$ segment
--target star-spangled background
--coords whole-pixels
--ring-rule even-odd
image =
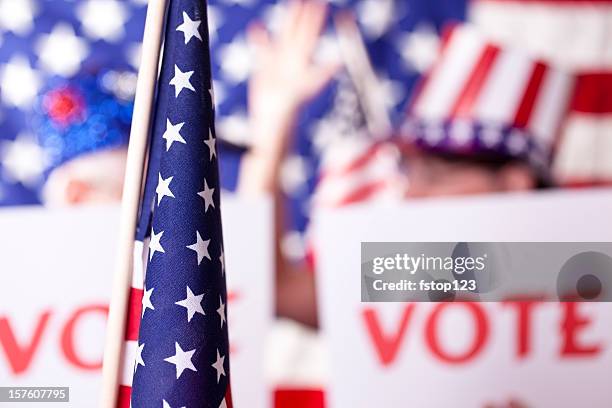
[[[50,79],[76,77],[84,72],[102,68],[136,72],[146,9],[146,0],[18,0],[0,0],[0,205],[37,204],[45,173],[44,162],[45,152],[33,140],[28,125],[32,106]],[[394,123],[398,124],[415,81],[435,58],[440,32],[448,21],[465,19],[466,0],[332,0],[331,9],[350,9],[355,13],[373,64],[382,82],[388,111]],[[210,0],[208,9],[214,86],[217,106],[217,130],[220,139],[232,143],[219,143],[222,188],[235,190],[241,155],[250,138],[246,113],[246,88],[251,66],[251,58],[246,42],[245,29],[251,21],[262,20],[272,27],[278,23],[280,2],[267,0]],[[289,198],[290,232],[284,242],[284,248],[290,256],[301,257],[304,249],[303,233],[307,224],[312,192],[316,182],[320,156],[330,142],[328,126],[338,90],[338,82],[334,81],[301,115],[295,149],[283,167],[282,185]],[[337,53],[330,22],[321,41],[317,58],[324,60]],[[356,120],[349,116],[346,121]]]
[[[137,240],[150,237],[138,342],[138,349],[132,386],[131,407],[167,407],[198,406],[216,408],[228,406],[225,399],[229,384],[229,348],[225,306],[227,302],[220,209],[220,192],[214,124],[213,98],[206,28],[205,0],[172,0],[169,7],[162,64],[158,85],[148,170]]]
[[[77,77],[85,73],[102,69],[136,72],[146,10],[146,0],[115,1],[13,0],[0,0],[0,205],[36,204],[40,202],[39,193],[43,179],[46,152],[35,143],[30,126],[33,114],[32,109],[36,104],[39,97],[54,80]]]

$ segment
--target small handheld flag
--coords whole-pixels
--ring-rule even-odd
[[[147,407],[231,407],[224,257],[220,211],[220,193],[214,122],[214,95],[212,89],[206,7],[205,0],[170,0],[168,5],[161,70],[157,86],[150,139],[148,165],[136,235],[133,272],[123,350],[123,372],[119,381],[118,406]]]

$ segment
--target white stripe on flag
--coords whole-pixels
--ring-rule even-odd
[[[475,116],[484,122],[499,123],[512,123],[518,107],[530,78],[534,65],[530,58],[523,53],[513,50],[503,50],[498,56],[490,72],[489,77],[476,103],[475,112]]]
[[[149,240],[148,238],[143,242],[136,240],[134,244],[133,272],[132,275],[132,287],[138,289],[143,289],[144,283],[144,277],[146,268],[148,261],[148,244]]]
[[[555,175],[560,179],[562,183],[583,182],[612,181],[612,163],[609,159],[612,155],[612,115],[593,115],[578,113],[570,114],[561,136],[561,140],[555,157],[554,168]]]
[[[483,0],[470,2],[469,20],[477,25],[485,34],[504,44],[524,49],[540,58],[547,59],[566,68],[577,69],[599,69],[612,67],[612,48],[608,46],[612,41],[612,30],[609,30],[609,25],[612,20],[612,5],[594,2],[534,2],[505,0],[501,1]]]
[[[557,135],[561,116],[565,114],[570,98],[573,80],[569,75],[562,71],[549,69],[546,73],[535,103],[533,112],[528,122],[527,126],[539,141],[544,143],[548,147]]]
[[[133,378],[135,358],[138,347],[137,341],[125,341],[123,349],[123,363],[120,375],[120,385],[128,386],[131,387]]]
[[[414,107],[416,115],[425,120],[441,120],[449,117],[451,110],[473,70],[485,45],[483,38],[473,29],[464,26],[454,30],[447,46],[447,50],[432,72],[432,77],[428,79]]]

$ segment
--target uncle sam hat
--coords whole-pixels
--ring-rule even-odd
[[[548,177],[551,159],[556,144],[561,123],[565,116],[573,89],[573,76],[517,49],[512,49],[492,43],[473,26],[463,24],[451,27],[445,34],[438,60],[419,85],[409,106],[407,117],[400,133],[403,138],[425,150],[468,157],[473,156],[506,159],[517,159],[527,162],[543,177]]]

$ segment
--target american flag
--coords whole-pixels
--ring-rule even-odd
[[[134,78],[138,66],[147,0],[0,0],[0,206],[41,203],[39,193],[45,180],[49,153],[38,143],[31,125],[35,105],[51,82],[68,81],[83,74],[103,69],[113,73],[128,74],[124,78]]]
[[[609,0],[586,1],[480,0],[467,1],[430,0],[330,0],[333,9],[354,9],[372,62],[387,94],[394,126],[399,124],[414,83],[435,57],[439,33],[448,21],[468,19],[492,38],[515,48],[519,48],[577,75],[576,91],[570,105],[570,112],[560,131],[560,142],[554,165],[555,173],[563,184],[609,183],[612,172],[608,158],[611,144],[607,132],[610,121],[610,52],[606,49],[612,6]],[[39,203],[38,191],[43,180],[45,151],[33,141],[29,126],[31,108],[49,78],[69,78],[96,67],[133,72],[137,65],[147,0],[0,0],[0,206]],[[246,114],[246,86],[249,74],[250,60],[244,30],[252,20],[262,19],[273,25],[278,16],[277,0],[211,0],[209,13],[210,45],[214,55],[220,56],[212,64],[218,107],[219,138],[233,141],[248,138]],[[335,161],[336,154],[329,154],[340,117],[352,110],[352,101],[346,101],[346,90],[338,80],[308,107],[301,118],[296,146],[284,167],[283,188],[290,198],[293,231],[287,242],[296,242],[298,252],[308,220],[311,198],[319,174],[328,173],[328,169],[318,170],[321,162]],[[242,153],[218,143],[222,158],[222,188],[235,189]],[[358,186],[359,192],[349,192],[349,200],[377,189],[379,168],[388,166],[386,158],[378,159],[372,174],[368,166],[346,166],[362,170],[372,179],[368,186]],[[322,55],[334,55],[333,30],[327,30],[321,43]],[[357,159],[370,149],[367,143],[357,142]],[[343,97],[344,112],[331,113]],[[349,171],[349,185],[362,175]],[[354,120],[344,116],[345,123]]]
[[[220,211],[220,193],[214,119],[214,94],[212,90],[207,23],[207,6],[205,0],[171,0],[168,9],[162,65],[158,85],[148,167],[135,248],[135,262],[124,350],[124,367],[119,394],[119,406],[148,407],[176,407],[197,406],[218,408],[231,406],[228,336],[226,310],[227,299]]]

